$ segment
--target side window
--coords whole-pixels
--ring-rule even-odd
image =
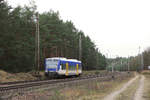
[[[73,64],[73,70],[76,70],[76,64]]]
[[[64,64],[62,65],[64,70],[66,69],[66,64]]]
[[[67,69],[66,68],[66,64],[65,63],[61,63],[62,69],[63,70]]]
[[[73,64],[73,70],[76,70],[76,64]]]
[[[69,62],[69,70],[72,70],[72,66]]]
[[[79,64],[79,69],[82,69],[81,64]]]
[[[69,70],[76,70],[76,64],[72,63],[72,65],[70,62],[69,66]]]

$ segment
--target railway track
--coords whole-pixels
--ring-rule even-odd
[[[0,83],[0,88],[3,87],[11,85],[21,84],[25,84],[38,82],[51,81],[62,80],[60,79],[46,79],[42,80],[38,79],[40,80],[36,80],[22,81],[8,82],[6,82]],[[88,77],[95,76],[97,75],[93,74],[89,75],[91,74],[84,76],[80,76],[80,78]],[[104,76],[108,74],[109,73],[105,74],[100,74],[97,76]],[[66,78],[69,79],[71,78]],[[76,78],[77,78],[77,77],[76,76]],[[73,78],[72,77],[72,79],[73,79]]]
[[[43,80],[27,81],[18,82],[14,83],[16,82],[10,83],[4,83],[0,85],[0,96],[7,95],[14,92],[14,91],[20,93],[18,92],[24,93],[22,92],[28,88],[32,88],[37,87],[39,88],[39,86],[46,86],[46,85],[50,87],[51,85],[51,87],[55,86],[55,87],[61,84],[61,86],[64,85],[77,82],[88,80],[87,81],[94,79],[101,79],[110,80],[110,78],[114,78],[111,76],[115,76],[116,77],[124,74],[126,73],[108,73],[110,74],[106,74],[92,75],[85,76],[74,78],[61,79],[49,80]],[[27,89],[30,90],[32,89]]]
[[[25,86],[27,86],[27,87],[31,85],[34,86],[45,84],[51,84],[61,82],[67,81],[71,81],[76,80],[89,78],[96,77],[101,77],[105,75],[87,75],[89,76],[84,77],[86,76],[82,77],[72,78],[63,79],[59,79],[47,80],[49,79],[45,80],[39,80],[25,81],[12,82],[2,83],[0,85],[0,91],[14,89]]]

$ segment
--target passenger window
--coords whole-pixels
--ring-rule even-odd
[[[79,69],[81,69],[81,64],[79,64]]]
[[[69,64],[69,70],[75,70],[76,69],[76,65],[74,64]]]
[[[66,68],[66,64],[61,63],[62,69],[63,70],[67,69]]]

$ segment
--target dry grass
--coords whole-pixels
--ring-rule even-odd
[[[36,77],[34,77],[34,72],[22,73],[18,73],[14,74],[6,72],[2,70],[0,70],[0,82],[8,82],[19,81],[30,80],[34,80],[38,78]],[[106,73],[106,71],[96,70],[92,70],[94,71],[83,71],[83,75],[94,74]],[[40,75],[43,76],[40,78],[45,79],[44,72],[45,71],[40,71]]]
[[[106,96],[107,95],[116,90],[120,89],[124,84],[125,83],[129,80],[130,80],[131,77],[125,77],[123,78],[119,78],[114,80],[104,81],[106,82],[93,81],[85,82],[84,84],[80,85],[73,85],[62,88],[64,87],[60,87],[53,89],[40,89],[40,90],[33,93],[26,94],[23,98],[23,96],[19,96],[20,99],[23,100],[100,100]],[[16,100],[15,98],[11,100]],[[32,99],[32,98],[36,98],[37,99]],[[18,98],[17,96],[16,98]]]
[[[139,81],[140,77],[137,79],[128,87],[127,88],[126,90],[119,94],[119,97],[118,95],[116,100],[133,100],[134,95],[139,85]]]
[[[58,99],[59,97],[59,96],[64,100],[97,100],[95,99],[100,100],[103,98],[108,94],[115,90],[116,90],[121,87],[122,87],[123,84],[127,82],[130,78],[126,78],[124,79],[118,79],[110,81],[104,82],[90,82],[83,84],[85,85],[77,86],[67,87],[63,89],[59,90],[56,91],[58,92],[54,93],[58,95],[57,96]],[[52,97],[56,97],[56,96],[52,96]],[[56,98],[55,100],[57,100]]]
[[[144,90],[144,94],[143,98],[146,100],[150,100],[150,71],[148,69],[147,71],[143,71],[142,74],[146,77],[145,82]]]
[[[30,80],[34,80],[38,78],[35,77],[31,75],[33,74],[27,73],[18,73],[14,74],[8,73],[2,70],[0,70],[0,82],[6,82],[19,81]]]
[[[83,75],[96,74],[109,73],[105,70],[93,70],[91,71],[83,71],[82,74]]]
[[[150,70],[146,70],[142,71],[142,74],[145,75],[150,75]]]

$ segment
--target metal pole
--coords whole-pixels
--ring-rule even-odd
[[[34,64],[34,67],[35,67],[35,75],[37,70],[37,27],[39,27],[37,26],[37,20],[36,20],[36,33],[35,33],[35,64]],[[37,18],[36,18],[37,19]]]
[[[142,71],[144,66],[142,65],[144,64],[143,61],[143,53],[141,53],[141,69]]]
[[[116,57],[113,63],[112,68],[112,74],[114,72],[114,68],[116,64],[116,58],[118,57]]]
[[[112,74],[114,71],[114,62],[112,65]]]
[[[139,66],[138,67],[140,72],[141,68],[140,65],[141,67],[141,60],[140,53],[140,49],[141,49],[139,45],[139,54],[138,52],[139,58],[139,63],[138,64]]]
[[[109,63],[108,59],[109,61],[108,57],[108,53],[106,53],[106,59],[105,57],[106,61],[106,69],[105,69],[107,72],[107,67]]]
[[[139,47],[139,54],[140,58],[139,56],[140,64],[141,67],[140,68],[141,72],[143,69],[143,56],[142,52],[140,52],[141,47]],[[140,53],[141,53],[141,54],[140,55]]]
[[[120,64],[121,62],[121,69],[123,72],[122,60],[122,58]]]
[[[98,66],[98,48],[96,48],[97,53],[96,56],[96,66]]]
[[[112,68],[112,72],[114,72],[114,65],[116,64],[113,64]]]
[[[37,70],[39,75],[40,62],[40,40],[39,27],[39,14],[37,12]]]
[[[128,55],[128,71],[130,71],[130,62],[129,64],[130,59]]]
[[[79,59],[81,62],[82,58],[82,38],[80,33],[79,38]]]

